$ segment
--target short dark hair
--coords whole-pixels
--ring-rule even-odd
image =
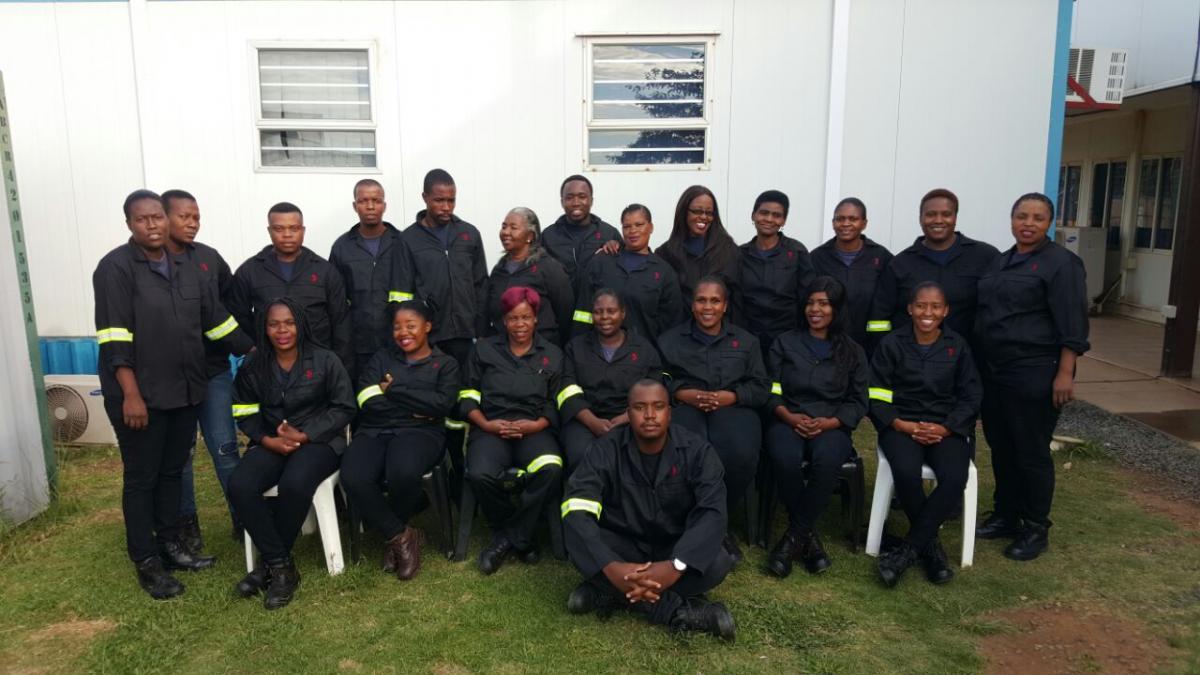
[[[1010,217],[1014,216],[1019,205],[1025,201],[1036,201],[1041,202],[1046,205],[1050,213],[1050,220],[1054,220],[1055,208],[1053,201],[1046,195],[1039,192],[1031,192],[1020,196],[1014,203],[1010,213]]]
[[[669,398],[669,392],[662,381],[651,378],[642,378],[634,382],[627,392],[627,400],[632,398],[632,393],[634,389],[642,387],[648,387],[661,388],[665,391],[668,391],[668,400]]]
[[[169,213],[171,210],[171,200],[185,200],[197,203],[196,199],[193,195],[186,191],[181,189],[171,189],[161,193],[161,202],[165,212]]]
[[[390,317],[394,320],[397,313],[401,311],[412,311],[422,317],[426,321],[433,322],[433,314],[431,309],[423,301],[412,299],[399,302],[394,302],[389,304]]]
[[[713,274],[703,276],[698,280],[693,288],[693,299],[701,286],[710,284],[718,286],[721,290],[724,297],[728,302],[729,298],[728,284],[722,276]]]
[[[637,203],[632,203],[623,209],[620,216],[621,222],[626,216],[640,211],[644,213],[647,221],[652,222],[653,219],[649,208],[643,204]]]
[[[613,289],[608,287],[602,287],[595,292],[592,296],[590,307],[594,308],[597,301],[602,297],[612,297],[617,303],[619,308],[623,310],[625,309],[625,304],[623,299],[619,293]]]
[[[162,203],[162,197],[158,194],[150,190],[142,188],[131,192],[125,199],[123,205],[124,218],[128,221],[130,217],[132,205],[138,201],[147,200],[153,200]]]
[[[443,169],[436,168],[429,171],[425,176],[423,182],[423,193],[427,195],[431,193],[435,185],[440,185],[455,186],[455,182],[451,175]]]
[[[860,199],[856,197],[846,197],[839,201],[835,207],[835,212],[843,206],[846,205],[851,205],[857,208],[860,212],[860,216],[863,220],[867,220],[867,209],[865,203]]]
[[[564,179],[560,186],[560,197],[567,184],[576,181],[580,181],[586,184],[590,193],[594,195],[594,189],[592,184],[589,179],[582,175],[574,174]]]
[[[371,178],[365,178],[358,181],[354,186],[352,195],[356,200],[358,190],[362,187],[377,187],[382,191],[384,186],[378,181]]]
[[[942,297],[946,301],[946,292],[942,285],[932,280],[926,280],[915,285],[911,292],[908,300],[909,304],[913,303],[921,292],[927,290],[936,290]]]
[[[277,203],[268,210],[268,219],[271,214],[282,214],[293,213],[300,214],[301,218],[303,217],[301,209],[293,203],[284,201]]]
[[[959,210],[959,201],[957,196],[950,190],[942,188],[939,188],[928,191],[922,198],[919,205],[919,213],[923,213],[924,204],[932,199],[939,198],[944,198],[951,202],[955,215]]]
[[[763,203],[779,203],[783,208],[785,218],[790,208],[790,201],[787,195],[781,191],[772,189],[761,193],[755,200],[752,212],[756,212]]]

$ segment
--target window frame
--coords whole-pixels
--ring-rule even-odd
[[[1100,221],[1094,223],[1091,205],[1089,207],[1087,226],[1105,230],[1106,250],[1110,252],[1121,250],[1121,245],[1124,238],[1124,211],[1126,207],[1126,203],[1130,198],[1129,192],[1131,184],[1128,157],[1117,157],[1096,160],[1092,163],[1091,172],[1093,193],[1095,189],[1095,176],[1100,167],[1106,167],[1106,174],[1104,186],[1104,201]],[[1117,225],[1111,225],[1113,214],[1112,210],[1114,197],[1113,184],[1114,167],[1119,164],[1124,166],[1124,171],[1122,189],[1120,193],[1121,203],[1121,211],[1117,216]],[[1112,238],[1114,230],[1116,233],[1117,245],[1113,246]],[[1094,202],[1094,193],[1088,200]]]
[[[254,123],[252,131],[254,171],[260,173],[304,174],[309,173],[357,174],[380,174],[382,161],[380,156],[378,118],[378,44],[371,40],[250,40],[247,44]],[[310,119],[306,120],[265,118],[263,114],[259,55],[261,50],[317,51],[367,51],[370,116],[365,120]],[[371,131],[375,139],[375,167],[290,166],[264,165],[262,159],[262,131]]]
[[[1060,191],[1055,218],[1055,227],[1080,227],[1079,210],[1081,193],[1084,183],[1082,162],[1068,162],[1060,165]],[[1067,202],[1071,194],[1070,189],[1071,169],[1076,169],[1077,181],[1075,188],[1073,211],[1074,219],[1070,224],[1067,220],[1068,208]]]
[[[1132,235],[1131,250],[1138,253],[1170,256],[1174,254],[1174,243],[1177,237],[1179,221],[1180,205],[1182,198],[1182,173],[1183,155],[1178,153],[1165,153],[1139,157],[1136,184],[1134,195],[1134,213],[1132,225]],[[1166,160],[1173,160],[1180,163],[1180,185],[1176,197],[1175,210],[1173,216],[1174,220],[1171,230],[1171,247],[1158,247],[1157,242],[1162,206],[1162,193],[1166,173],[1164,169]],[[1138,214],[1138,203],[1141,198],[1142,164],[1148,161],[1157,163],[1157,172],[1150,224],[1150,246],[1137,246]]]
[[[629,171],[710,171],[712,162],[711,154],[715,107],[713,67],[718,33],[699,31],[682,33],[646,33],[607,35],[578,35],[583,40],[582,135],[582,170],[586,172]],[[703,43],[705,48],[703,114],[701,118],[677,118],[644,120],[626,119],[596,119],[594,113],[593,47],[597,45],[628,44],[690,44]],[[597,130],[657,129],[700,130],[704,132],[703,162],[696,164],[591,164],[590,131]]]

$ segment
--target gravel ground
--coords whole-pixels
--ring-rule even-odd
[[[1089,403],[1077,400],[1070,403],[1061,414],[1055,435],[1073,436],[1093,442],[1117,461],[1128,466],[1160,475],[1179,486],[1191,499],[1200,500],[1200,450],[1135,420],[1111,413]]]

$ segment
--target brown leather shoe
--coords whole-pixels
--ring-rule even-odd
[[[396,553],[398,543],[405,533],[403,532],[384,542],[383,553],[382,570],[387,573],[395,573],[397,564]]]
[[[410,580],[416,575],[420,568],[421,561],[420,556],[420,551],[423,540],[423,532],[410,526],[400,536],[388,543],[394,547],[394,555],[396,562],[396,577],[401,580]]]

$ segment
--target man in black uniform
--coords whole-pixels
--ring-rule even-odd
[[[862,235],[867,226],[866,204],[851,196],[842,200],[835,209],[833,220],[835,236],[812,251],[811,260],[817,275],[830,276],[839,281],[846,290],[847,333],[870,355],[879,335],[887,332],[887,327],[882,324],[868,325],[878,279],[892,259],[892,254],[883,246]]]
[[[670,397],[664,385],[653,380],[641,380],[628,391],[628,425],[601,438],[569,481],[562,507],[566,545],[570,559],[585,579],[568,598],[568,611],[578,614],[625,605],[656,623],[675,629],[701,631],[732,640],[736,632],[733,618],[722,603],[711,603],[700,596],[720,584],[734,563],[721,546],[727,523],[722,466],[711,445],[681,427],[671,425]]]
[[[205,368],[208,381],[206,396],[199,410],[199,426],[212,459],[215,473],[229,507],[235,541],[241,542],[241,529],[228,496],[228,483],[240,460],[236,430],[231,412],[233,384],[228,351],[211,342],[205,342]],[[168,190],[162,194],[162,201],[168,223],[167,249],[171,255],[191,262],[199,276],[214,287],[214,293],[222,304],[229,294],[233,283],[230,267],[217,250],[194,240],[200,228],[200,212],[195,197],[184,190]],[[181,478],[180,523],[183,541],[193,553],[199,553],[203,547],[195,500],[193,469],[190,460],[185,463]],[[230,332],[242,330],[235,321],[228,327]],[[194,441],[191,454],[194,459]]]
[[[380,183],[372,179],[362,179],[355,185],[353,207],[360,220],[335,241],[328,260],[338,271],[344,283],[350,312],[354,362],[345,364],[353,382],[357,381],[356,374],[379,349],[391,342],[391,323],[387,310],[388,301],[400,302],[411,299],[411,283],[407,270],[408,256],[400,231],[383,219],[386,208],[384,190]]]
[[[229,308],[242,326],[253,326],[255,318],[272,299],[289,298],[302,307],[306,315],[313,345],[335,352],[345,365],[353,364],[354,354],[351,343],[349,313],[343,280],[336,268],[323,258],[303,246],[305,230],[302,212],[297,206],[288,202],[279,202],[268,211],[268,232],[272,243],[244,262],[235,273]]]
[[[159,194],[139,189],[126,198],[123,208],[131,239],[102,257],[93,275],[100,380],[106,413],[116,432],[123,465],[122,505],[129,558],[135,563],[139,585],[156,600],[182,595],[185,587],[163,568],[196,570],[211,566],[214,559],[195,557],[179,540],[180,476],[195,434],[198,408],[207,391],[204,342],[220,342],[234,353],[246,353],[252,344],[217,300],[212,288],[185,259],[167,254],[167,220]]]
[[[590,212],[593,202],[593,186],[585,176],[573,175],[566,178],[560,186],[560,199],[564,212],[542,235],[542,244],[549,254],[561,263],[571,279],[576,293],[579,288],[579,276],[595,254],[603,249],[605,255],[613,255],[620,249],[621,237],[617,229]]]

